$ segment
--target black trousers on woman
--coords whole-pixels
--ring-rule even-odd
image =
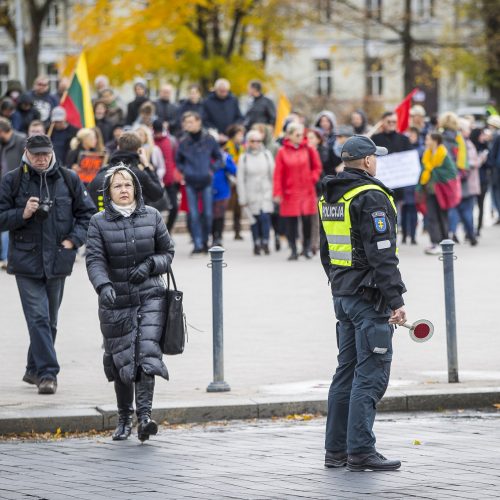
[[[438,245],[443,240],[448,238],[449,229],[448,222],[448,211],[441,209],[435,195],[428,195],[427,200],[427,226],[432,245]]]
[[[283,218],[285,222],[286,234],[292,254],[297,252],[298,226],[299,218],[302,220],[302,233],[303,239],[302,244],[304,252],[309,251],[311,244],[312,215],[303,215],[299,217],[284,217]]]

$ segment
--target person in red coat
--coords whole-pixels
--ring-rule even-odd
[[[175,223],[179,209],[178,198],[181,176],[175,164],[175,153],[171,138],[167,133],[161,120],[154,120],[153,125],[154,139],[155,145],[159,147],[162,152],[165,162],[166,169],[163,179],[163,183],[171,205],[168,216],[167,223],[167,228],[170,233]]]
[[[322,167],[318,151],[308,146],[304,133],[304,125],[297,123],[290,123],[286,130],[286,137],[276,156],[275,164],[273,196],[275,201],[280,204],[280,215],[285,222],[286,232],[291,252],[289,260],[298,260],[297,248],[298,228],[299,217],[302,222],[303,244],[302,254],[308,259],[312,257],[311,246],[311,227],[312,217],[317,215],[317,207],[315,186],[320,177]]]

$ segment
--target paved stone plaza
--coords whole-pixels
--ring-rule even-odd
[[[385,414],[379,417],[375,426],[380,451],[403,462],[402,469],[394,472],[350,472],[345,469],[324,469],[323,464],[324,418],[305,421],[257,421],[176,429],[162,428],[155,439],[140,445],[135,436],[125,442],[112,442],[109,436],[93,438],[34,442],[0,442],[0,499],[64,500],[133,499],[141,500],[194,498],[199,499],[367,499],[478,499],[497,498],[500,481],[500,413],[463,412],[435,414]]]
[[[228,265],[224,272],[225,376],[233,391],[222,395],[207,394],[205,390],[212,377],[211,298],[210,271],[207,267],[208,259],[190,259],[190,246],[187,235],[175,235],[177,249],[174,268],[179,286],[185,293],[185,307],[189,323],[203,331],[190,330],[189,342],[183,355],[166,358],[171,382],[157,380],[155,402],[185,403],[195,400],[207,403],[222,398],[230,403],[233,398],[250,397],[300,397],[307,395],[326,395],[336,361],[335,322],[329,287],[318,257],[311,261],[287,262],[287,249],[267,257],[252,257],[249,232],[243,242],[232,240],[232,233],[227,231],[225,259]],[[115,404],[113,386],[106,381],[102,367],[102,343],[97,314],[97,297],[86,276],[84,262],[80,259],[67,283],[60,315],[58,338],[56,344],[61,370],[57,395],[47,397],[39,396],[35,388],[20,381],[24,373],[28,336],[14,277],[0,273],[2,353],[0,359],[0,409],[17,410]],[[484,229],[480,244],[474,248],[464,244],[457,246],[456,279],[459,366],[461,380],[472,386],[497,385],[500,378],[500,367],[497,354],[500,349],[500,338],[494,315],[498,308],[498,294],[500,227],[491,225]],[[423,344],[412,343],[406,329],[400,328],[395,335],[391,385],[392,389],[434,388],[447,380],[447,365],[442,263],[435,257],[424,255],[423,249],[428,237],[421,235],[419,247],[400,245],[401,269],[409,291],[405,296],[409,319],[428,318],[435,323],[436,331],[430,342]]]

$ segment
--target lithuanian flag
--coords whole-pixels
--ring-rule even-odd
[[[72,125],[78,128],[87,127],[91,128],[96,126],[91,98],[89,81],[85,54],[82,52],[78,59],[75,71],[72,78],[71,83],[67,91],[61,99],[61,106],[64,107],[67,113],[67,121]]]

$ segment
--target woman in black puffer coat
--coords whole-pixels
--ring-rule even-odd
[[[138,423],[138,438],[142,441],[157,433],[157,425],[151,418],[155,374],[168,380],[168,371],[162,360],[162,354],[159,344],[166,315],[165,286],[161,276],[165,273],[174,256],[173,242],[158,211],[144,204],[140,185],[135,175],[122,163],[108,171],[104,181],[104,202],[105,210],[94,215],[89,225],[87,245],[86,262],[89,278],[99,295],[99,316],[104,342],[104,371],[109,381],[114,381],[119,417],[118,425],[113,435],[113,440],[127,439],[131,432],[133,411],[134,385]]]

